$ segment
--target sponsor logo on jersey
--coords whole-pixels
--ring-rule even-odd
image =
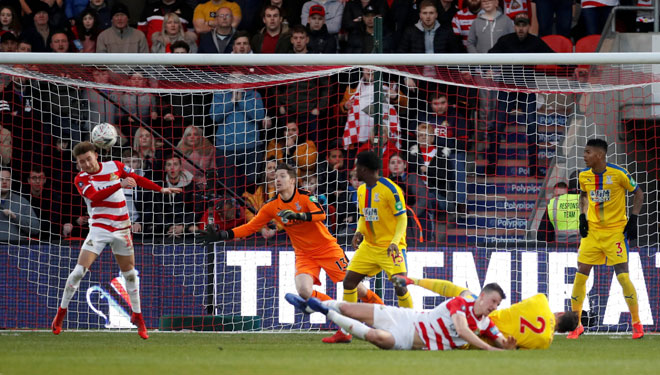
[[[119,179],[119,178],[116,174],[113,173],[110,175],[110,179],[111,181]]]

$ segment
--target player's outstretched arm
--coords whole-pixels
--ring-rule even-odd
[[[179,188],[162,188],[161,193],[166,194],[174,194],[181,193],[183,189]]]
[[[456,313],[451,316],[451,317],[456,329],[458,335],[466,341],[471,345],[477,348],[484,350],[493,350],[497,351],[502,349],[491,346],[479,338],[475,333],[471,331],[468,325],[466,317],[462,314]]]
[[[506,338],[502,335],[500,335],[495,342],[498,347],[507,350],[513,350],[517,348],[517,343],[516,339],[512,336]]]

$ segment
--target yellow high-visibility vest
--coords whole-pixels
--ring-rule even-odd
[[[556,242],[566,241],[570,240],[575,241],[579,240],[579,217],[580,213],[579,204],[580,194],[564,194],[558,197],[552,198],[548,204],[548,216],[555,229],[556,237]]]

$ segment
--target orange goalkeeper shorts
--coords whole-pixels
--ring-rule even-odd
[[[335,284],[343,281],[346,271],[349,262],[344,252],[340,246],[336,244],[324,251],[318,251],[312,254],[304,253],[296,253],[296,259],[295,263],[296,269],[296,276],[300,274],[308,274],[314,278],[314,285],[321,285],[319,278],[320,271],[322,268]]]

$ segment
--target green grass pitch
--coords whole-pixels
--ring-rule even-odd
[[[127,375],[142,374],[287,374],[332,375],[353,374],[414,374],[483,374],[487,375],[512,374],[624,375],[660,374],[660,335],[648,335],[641,340],[632,340],[629,335],[585,335],[574,341],[557,336],[550,350],[501,352],[463,351],[438,352],[412,351],[383,351],[357,339],[350,344],[327,345],[320,342],[322,335],[298,333],[229,334],[217,333],[164,333],[152,332],[149,340],[141,340],[136,333],[82,332],[63,332],[59,337],[46,332],[0,331],[0,374],[123,374]]]

